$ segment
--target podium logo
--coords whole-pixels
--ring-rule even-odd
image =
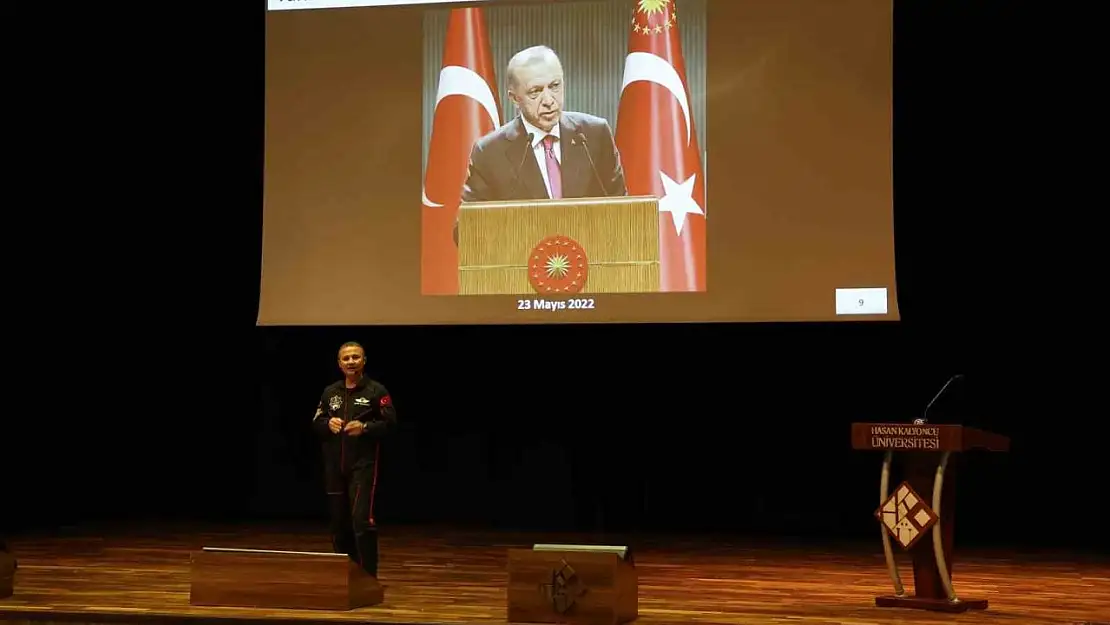
[[[528,279],[533,289],[540,294],[567,293],[579,293],[585,285],[588,278],[589,262],[584,248],[575,240],[561,235],[554,235],[541,240],[531,251],[529,257],[529,270]]]
[[[881,504],[875,515],[885,529],[903,549],[910,549],[938,520],[937,515],[907,483],[903,481],[886,501]]]
[[[566,561],[562,559],[560,568],[552,571],[551,583],[541,585],[541,590],[547,602],[551,604],[553,610],[559,614],[565,614],[573,608],[578,598],[584,595],[586,591],[580,584],[575,571]]]

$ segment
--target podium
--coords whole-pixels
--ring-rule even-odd
[[[197,606],[322,610],[349,610],[379,604],[384,600],[383,590],[375,577],[371,576],[345,554],[206,547],[192,554],[190,604]]]
[[[876,606],[911,608],[943,612],[960,612],[987,609],[987,599],[958,598],[952,582],[952,570],[954,559],[955,473],[951,455],[976,450],[1003,452],[1010,450],[1008,437],[973,428],[956,425],[916,425],[901,423],[852,423],[852,449],[884,452],[880,481],[880,503],[875,515],[882,526],[881,535],[886,563],[895,594],[877,597]],[[908,595],[903,586],[892,551],[891,538],[912,555],[915,595]],[[889,492],[890,472],[895,452],[903,459],[907,477],[893,492]]]
[[[631,554],[626,546],[552,545],[539,544],[530,549],[509,549],[508,558],[507,621],[515,623],[557,623],[567,625],[619,625],[635,620],[638,615],[638,585],[637,574]]]
[[[459,295],[549,295],[658,292],[660,288],[659,214],[657,197],[652,196],[620,196],[604,198],[481,202],[460,204],[458,227]]]
[[[14,592],[14,577],[17,566],[16,560],[13,554],[5,550],[0,550],[0,599],[11,597]]]

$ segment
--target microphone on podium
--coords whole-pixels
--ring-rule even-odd
[[[519,162],[514,172],[513,191],[515,192],[521,185],[520,173],[525,163],[527,156],[532,153],[534,148],[533,143],[535,134],[529,132],[524,143],[524,149]]]
[[[575,145],[581,144],[587,158],[595,180],[598,184],[602,194],[607,197],[609,194],[603,183],[590,153],[586,138],[582,132],[578,132],[572,140],[572,144]]]
[[[963,378],[964,374],[955,374],[947,381],[930,401],[925,408],[921,417],[914,420],[914,425],[923,425],[928,423],[928,412],[933,405],[945,392],[951,383],[958,379]]]
[[[533,150],[534,133],[529,133],[524,143],[524,149],[519,162],[515,169],[509,196],[516,192],[520,188],[521,184],[520,173],[525,163],[527,157]],[[458,246],[458,233],[459,223],[457,214],[453,230],[453,240],[455,245]]]

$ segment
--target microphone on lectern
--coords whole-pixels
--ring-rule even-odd
[[[599,186],[601,192],[607,197],[608,192],[599,174],[589,149],[585,136],[582,132],[578,132],[572,140],[572,145],[581,145],[586,155],[595,180]]]
[[[933,405],[945,392],[951,383],[958,379],[963,378],[964,374],[957,374],[948,379],[948,380],[941,388],[924,409],[922,417],[915,419],[913,423],[916,425],[922,425],[928,423],[928,413]]]
[[[533,150],[534,133],[529,133],[524,144],[524,149],[519,162],[514,172],[513,188],[513,192],[517,191],[520,187],[522,183],[520,178],[520,174],[528,156]]]
[[[510,191],[510,196],[520,189],[522,183],[520,175],[529,153],[533,152],[533,147],[534,133],[529,133],[524,144],[524,149],[520,160],[513,173],[513,179]],[[458,215],[453,228],[453,240],[456,246],[458,246]]]

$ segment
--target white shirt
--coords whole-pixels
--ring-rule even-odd
[[[533,152],[547,191],[549,199],[551,196],[551,186],[547,169],[545,150],[543,143],[544,138],[549,134],[556,138],[552,146],[556,159],[561,164],[561,152],[560,125],[556,124],[550,132],[545,132],[539,129],[521,117],[526,133],[533,133]]]

